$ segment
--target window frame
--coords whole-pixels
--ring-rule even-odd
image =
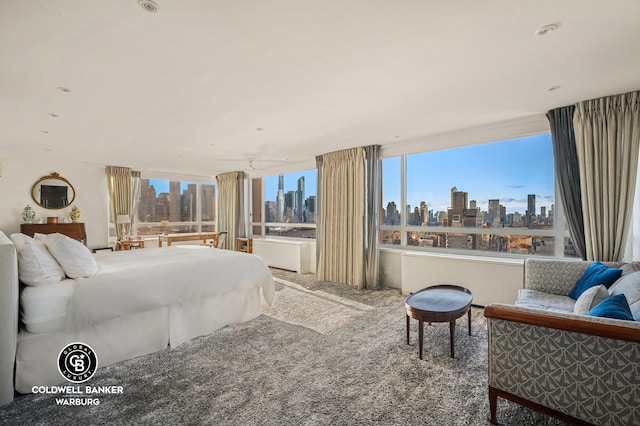
[[[196,184],[195,194],[196,192],[195,220],[190,221],[170,222],[172,226],[186,226],[190,227],[195,226],[196,231],[187,231],[190,232],[202,232],[203,226],[212,226],[214,230],[209,232],[217,232],[218,204],[218,195],[217,182],[209,177],[187,176],[178,176],[162,173],[155,173],[151,174],[144,174],[140,179],[153,180],[163,180],[171,182],[175,182],[191,184]],[[203,185],[214,186],[214,208],[215,220],[211,221],[202,221],[202,206],[203,205],[202,194]],[[132,233],[137,234],[140,226],[162,228],[162,221],[142,222],[136,217],[132,229]],[[142,234],[141,237],[148,239],[157,238],[157,234]]]
[[[380,185],[381,191],[379,214],[381,218],[378,230],[392,233],[396,231],[400,233],[400,244],[386,244],[380,237],[377,243],[380,250],[404,250],[434,252],[445,254],[474,256],[481,257],[499,257],[522,258],[540,257],[549,258],[563,258],[574,259],[574,257],[565,256],[564,247],[566,238],[570,238],[564,215],[564,208],[559,191],[557,179],[554,171],[554,226],[550,229],[539,229],[508,227],[500,228],[456,227],[408,225],[407,204],[407,156],[432,152],[433,150],[391,155],[386,156],[381,159],[400,157],[400,205],[398,209],[400,213],[400,225],[387,225],[383,223],[383,216],[384,202],[382,198],[382,180]],[[519,235],[535,237],[550,237],[554,239],[555,243],[553,256],[543,256],[532,254],[520,254],[505,252],[498,252],[483,250],[418,246],[408,245],[407,235],[412,232],[423,233],[475,234],[480,235]],[[507,137],[492,141],[480,142],[474,145],[518,139],[533,135]],[[549,134],[549,131],[535,133],[538,135]],[[461,146],[454,146],[446,149],[457,149]],[[381,178],[384,179],[384,171]]]
[[[249,221],[250,234],[252,237],[275,238],[280,238],[290,240],[298,240],[305,241],[316,240],[317,234],[312,238],[281,235],[267,234],[266,229],[271,227],[290,228],[296,228],[315,229],[317,233],[317,221],[318,213],[316,210],[316,222],[312,223],[297,223],[275,222],[265,222],[266,214],[265,178],[273,176],[283,175],[308,171],[315,170],[317,174],[317,169],[303,169],[305,170],[291,171],[283,173],[272,174],[261,176],[250,177],[250,181],[249,186],[250,190]],[[260,179],[260,201],[261,221],[253,221],[253,202],[254,198],[253,193],[253,179]],[[260,227],[260,235],[253,232],[256,227]],[[315,194],[316,198],[319,195]]]

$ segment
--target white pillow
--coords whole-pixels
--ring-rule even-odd
[[[98,268],[95,259],[88,248],[80,242],[76,240],[58,233],[48,234],[45,238],[45,243],[49,251],[62,267],[67,276],[71,278],[87,277],[95,274]]]
[[[584,291],[579,297],[576,301],[574,308],[574,313],[582,315],[586,315],[590,310],[601,302],[609,297],[609,292],[607,288],[603,285],[597,285],[599,286],[594,286]]]
[[[42,242],[44,242],[47,235],[47,234],[38,233],[34,233],[34,234],[33,238]]]
[[[65,273],[63,269],[48,251],[46,246],[41,242],[32,239],[29,237],[19,243],[20,247],[17,251],[19,280],[26,284],[32,286],[37,286],[49,284],[61,281],[65,278]]]
[[[10,238],[14,244],[16,248],[16,251],[20,251],[21,247],[22,248],[26,241],[31,241],[34,239],[33,238],[25,234],[21,233],[15,233],[10,235]]]

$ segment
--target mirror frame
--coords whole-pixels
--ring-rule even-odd
[[[65,178],[61,176],[58,173],[54,172],[49,175],[43,176],[32,185],[31,190],[31,197],[38,206],[46,209],[55,210],[63,209],[71,205],[75,199],[76,195],[76,191],[72,184]],[[71,189],[72,193],[72,197],[65,206],[57,207],[53,207],[43,206],[40,201],[36,196],[35,192],[39,184],[47,180],[59,180],[67,184]]]

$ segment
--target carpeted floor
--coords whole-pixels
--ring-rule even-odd
[[[485,321],[480,308],[472,308],[472,336],[467,335],[466,320],[458,319],[455,360],[449,357],[448,324],[436,324],[425,328],[425,360],[419,360],[417,352],[417,321],[412,321],[412,345],[406,345],[404,299],[398,290],[357,291],[345,286],[315,281],[315,276],[273,270],[277,288],[276,303],[255,320],[227,327],[178,347],[102,368],[85,386],[123,386],[123,394],[99,395],[100,404],[96,406],[57,406],[53,395],[25,395],[0,410],[0,424],[201,424],[224,425],[486,425],[488,416],[487,381],[487,341]],[[499,420],[506,425],[560,425],[557,421],[507,401],[499,400]]]

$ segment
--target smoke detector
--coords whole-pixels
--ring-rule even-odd
[[[146,11],[152,13],[156,13],[158,10],[158,6],[154,1],[150,0],[138,0],[138,4]]]

